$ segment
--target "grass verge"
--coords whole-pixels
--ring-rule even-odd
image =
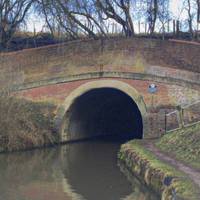
[[[156,141],[156,146],[162,151],[171,155],[172,156],[188,165],[200,170],[200,123],[195,125],[172,132],[164,136],[157,142]]]
[[[180,199],[196,200],[199,199],[198,193],[198,189],[191,180],[187,178],[185,174],[177,170],[171,166],[159,160],[154,154],[149,151],[143,146],[143,142],[135,140],[123,145],[122,146],[119,155],[119,159],[124,162],[129,169],[141,180],[149,187],[159,194],[160,194],[162,200],[172,200],[173,198]]]

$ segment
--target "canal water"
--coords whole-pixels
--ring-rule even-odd
[[[122,141],[115,141],[108,139],[101,139],[96,140],[84,141],[64,145],[59,147],[8,154],[0,154],[0,200],[157,200],[158,198],[134,177],[130,177],[130,174],[121,165],[121,171],[117,161],[117,153]],[[126,175],[121,172],[124,171]]]

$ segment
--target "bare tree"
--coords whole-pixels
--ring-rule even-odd
[[[183,5],[183,6],[187,13],[187,18],[188,30],[190,34],[190,36],[191,40],[194,36],[193,24],[194,22],[195,17],[197,14],[196,10],[197,12],[198,10],[196,6],[197,4],[196,5],[196,0],[184,0]]]
[[[162,35],[163,40],[165,37],[166,28],[165,27],[168,22],[170,19],[169,4],[169,0],[159,0],[158,3],[158,18],[161,24],[160,28]]]
[[[191,6],[192,8],[191,1],[189,0],[187,0],[187,5],[188,5],[187,9],[188,15],[188,19],[189,31],[191,35],[192,38],[193,36],[193,22],[192,15]]]
[[[98,8],[102,10],[103,14],[105,15],[105,19],[109,19],[109,18],[114,20],[123,27],[123,30],[126,36],[129,37],[133,36],[134,34],[134,28],[133,21],[130,10],[131,6],[133,6],[134,2],[133,0],[96,0],[96,4]]]
[[[200,0],[196,0],[197,4],[197,23],[200,23]]]
[[[95,1],[87,0],[84,1],[80,0],[40,0],[40,4],[41,4],[43,8],[43,12],[48,25],[52,33],[52,25],[48,19],[48,18],[53,17],[62,28],[65,33],[71,37],[69,38],[75,39],[80,35],[86,35],[95,39],[99,38],[98,37],[97,34],[101,35],[106,36],[106,29],[102,19],[102,14],[101,16],[100,11],[96,6]]]
[[[50,31],[52,35],[53,36],[54,36],[54,32],[55,32],[54,28],[54,24],[53,15],[51,9],[51,7],[49,7],[50,3],[49,5],[49,1],[42,0],[38,1],[40,0],[36,1],[39,3],[39,6],[36,6],[36,9],[38,9],[38,11],[44,15],[45,19],[45,20]]]
[[[158,0],[147,0],[147,21],[149,25],[149,31],[151,35],[154,33],[156,21],[158,16]]]
[[[28,12],[34,0],[1,0],[0,3],[0,44],[1,48],[6,48],[8,45],[13,36],[17,29],[20,25],[25,19],[26,15]]]

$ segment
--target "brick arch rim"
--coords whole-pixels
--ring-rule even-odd
[[[64,139],[64,129],[63,125],[65,116],[67,112],[76,100],[78,98],[84,94],[90,91],[95,89],[106,88],[111,88],[116,89],[124,93],[130,97],[136,104],[140,112],[142,118],[143,128],[143,138],[148,134],[147,131],[147,112],[146,105],[141,94],[132,86],[122,81],[116,80],[96,80],[94,81],[90,81],[78,87],[71,92],[66,98],[64,102],[61,106],[58,107],[55,119],[55,124],[54,124],[56,132],[59,134],[59,138],[60,142],[66,142],[66,139]]]

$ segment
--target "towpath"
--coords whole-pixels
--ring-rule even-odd
[[[155,143],[151,141],[146,143],[145,142],[145,147],[155,155],[161,160],[171,165],[177,169],[185,173],[194,183],[200,187],[200,171],[195,169],[190,166],[188,166],[185,164],[181,162],[180,162],[173,158],[168,155],[167,155],[159,150],[154,144]]]

